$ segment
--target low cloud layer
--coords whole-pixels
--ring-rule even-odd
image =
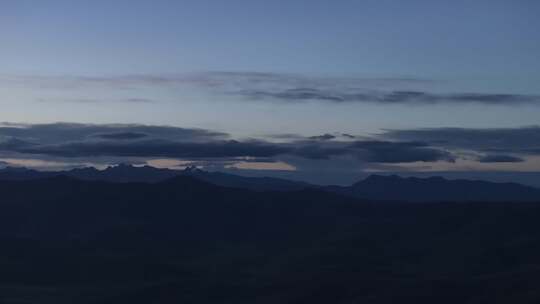
[[[39,154],[63,157],[94,157],[105,156],[128,157],[160,157],[183,158],[209,158],[244,157],[269,157],[290,152],[284,147],[255,142],[222,141],[202,142],[189,142],[153,139],[149,140],[115,141],[113,140],[91,141],[79,141],[54,144],[42,145],[23,144],[18,146],[11,146],[14,152],[26,154]]]
[[[97,134],[93,135],[96,137],[106,139],[127,140],[131,140],[143,138],[148,136],[149,135],[144,133],[128,132],[114,132],[116,133],[111,133]]]
[[[211,140],[227,139],[229,135],[222,132],[191,128],[184,128],[165,126],[155,126],[132,124],[90,124],[68,123],[38,124],[24,124],[0,123],[0,139],[22,140],[31,143],[40,144],[57,144],[69,142],[82,142],[97,138],[108,139],[135,139],[144,137],[187,142],[205,142]]]
[[[388,130],[381,135],[388,140],[414,141],[419,140],[435,146],[442,146],[453,149],[460,149],[480,151],[488,153],[515,153],[527,155],[536,155],[540,154],[540,126],[529,126],[531,127],[510,128],[475,129],[467,128],[435,128],[423,129],[401,130]]]
[[[533,127],[506,129],[460,129],[452,128],[397,130],[388,130],[370,138],[348,134],[332,133],[310,136],[302,136],[298,134],[284,134],[269,138],[278,138],[283,140],[276,142],[260,139],[234,139],[227,133],[208,130],[160,126],[114,124],[102,125],[62,123],[29,125],[3,123],[0,127],[0,159],[13,157],[72,162],[92,162],[95,158],[103,162],[143,162],[147,159],[175,159],[202,162],[210,164],[230,165],[236,162],[281,162],[303,169],[340,167],[343,171],[351,167],[368,166],[373,168],[412,163],[453,163],[461,159],[481,163],[520,163],[530,156],[540,155],[540,127]]]
[[[524,159],[522,158],[510,155],[492,155],[488,154],[478,158],[478,161],[482,163],[511,163],[524,162]]]
[[[221,159],[228,158],[272,159],[277,160],[283,156],[292,156],[300,158],[318,160],[329,160],[334,157],[349,156],[360,162],[393,163],[425,161],[454,161],[450,152],[419,142],[376,140],[351,140],[352,135],[347,135],[348,140],[333,140],[338,137],[330,134],[308,137],[296,136],[295,140],[278,143],[269,142],[264,140],[232,140],[228,134],[208,130],[158,126],[132,125],[95,125],[58,123],[54,124],[24,125],[6,124],[0,127],[0,153],[6,154],[15,153],[21,155],[39,155],[51,157],[76,158],[101,157],[134,157],[145,158],[160,157],[190,159],[202,159],[206,158]]]

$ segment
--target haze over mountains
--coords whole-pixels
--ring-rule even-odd
[[[189,176],[219,186],[252,190],[257,191],[293,191],[305,189],[317,189],[363,199],[387,201],[411,201],[415,202],[460,201],[540,201],[540,189],[514,183],[500,183],[472,180],[449,180],[441,177],[419,178],[412,177],[404,178],[394,175],[372,175],[349,186],[323,186],[277,178],[265,177],[249,177],[219,172],[210,172],[191,167],[181,170],[164,169],[147,166],[136,166],[121,164],[116,166],[111,166],[103,170],[98,170],[92,167],[53,172],[39,171],[22,168],[7,168],[0,170],[0,180],[25,180],[64,176],[91,181],[104,181],[117,183],[134,182],[156,183],[179,176]]]

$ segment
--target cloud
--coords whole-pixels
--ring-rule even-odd
[[[352,139],[356,138],[356,136],[346,133],[342,133],[341,136],[343,136],[345,138]]]
[[[298,101],[319,100],[333,102],[343,102],[347,100],[345,96],[336,92],[325,92],[319,89],[311,88],[295,88],[277,91],[266,90],[268,91],[260,90],[248,90],[238,91],[237,94],[254,100],[267,99],[272,99],[286,101]]]
[[[57,144],[33,146],[16,149],[16,152],[30,154],[41,154],[64,157],[87,157],[106,156],[141,157],[165,157],[188,158],[211,158],[234,157],[269,157],[274,156],[288,152],[287,148],[276,145],[265,144],[256,142],[220,141],[203,143],[195,142],[179,142],[167,140],[143,140],[141,141],[94,141],[70,142]]]
[[[295,168],[295,174],[304,178],[321,179],[359,178],[364,170],[395,171],[448,170],[455,167],[461,170],[496,169],[514,170],[518,168],[534,169],[540,158],[540,127],[504,128],[489,129],[445,128],[390,130],[368,137],[332,132],[311,136],[295,134],[283,134],[275,136],[267,136],[268,140],[260,139],[234,139],[227,133],[203,129],[127,124],[81,124],[65,123],[43,124],[24,124],[2,123],[0,127],[0,160],[8,163],[47,169],[88,165],[100,166],[118,163],[145,163],[150,160],[166,159],[199,166],[212,170],[237,167],[247,171],[253,168]]]
[[[421,161],[425,162],[442,160],[453,161],[451,154],[441,150],[423,146],[418,146],[413,143],[391,142],[356,142],[351,145],[339,142],[329,145],[321,145],[314,143],[297,142],[285,144],[279,144],[256,141],[241,142],[232,140],[226,141],[214,141],[202,143],[192,142],[180,142],[165,140],[139,140],[95,141],[83,141],[41,145],[27,144],[0,146],[0,150],[8,148],[14,152],[25,154],[36,154],[63,157],[95,157],[104,156],[127,157],[158,157],[181,158],[221,158],[240,157],[269,158],[284,155],[291,155],[311,159],[328,160],[335,156],[344,155],[354,155],[359,161],[386,163],[415,162]]]
[[[154,126],[130,124],[104,124],[100,125],[64,123],[44,124],[13,124],[5,123],[0,125],[0,156],[4,157],[9,156],[26,157],[83,159],[98,158],[111,160],[160,158],[187,159],[213,162],[230,163],[238,160],[268,162],[279,161],[289,157],[306,160],[334,162],[338,158],[353,159],[360,164],[392,164],[422,162],[453,162],[460,158],[486,163],[509,162],[522,162],[527,155],[540,155],[540,127],[530,127],[503,129],[481,129],[447,128],[396,130],[387,130],[371,138],[361,137],[339,133],[325,133],[321,135],[307,137],[296,134],[284,134],[277,136],[285,141],[275,142],[259,139],[233,140],[229,134],[210,130],[164,126]]]
[[[13,150],[17,150],[33,146],[34,144],[18,138],[9,138],[9,137],[2,140],[0,142],[0,150],[8,151]]]
[[[79,141],[88,138],[100,137],[104,139],[112,139],[110,133],[113,137],[124,134],[133,137],[133,134],[143,134],[156,139],[166,139],[178,141],[199,142],[213,140],[225,139],[230,136],[226,133],[201,129],[189,128],[183,128],[167,126],[155,126],[132,124],[91,124],[69,123],[35,124],[24,124],[0,123],[0,138],[15,139],[31,143],[48,144],[54,144],[73,141]]]
[[[116,132],[118,133],[113,133],[97,134],[93,135],[96,137],[106,139],[127,140],[139,139],[145,137],[149,136],[148,135],[143,133],[129,132]]]
[[[455,104],[475,103],[497,105],[523,104],[526,103],[540,103],[540,96],[512,94],[463,93],[439,94],[421,91],[379,91],[360,89],[350,90],[352,89],[344,90],[313,88],[304,88],[306,87],[281,90],[248,90],[238,91],[237,94],[253,100],[273,100],[294,102],[313,101],[320,101],[336,103],[365,103],[388,104],[434,104],[438,103]]]
[[[258,157],[269,157],[288,152],[292,148],[253,140],[242,142],[228,139],[229,135],[225,133],[201,129],[194,129],[164,126],[113,124],[103,125],[64,123],[52,124],[6,124],[0,125],[0,150],[4,152],[10,152],[22,154],[32,154],[62,157],[94,157],[103,156],[126,157],[183,157],[206,158],[241,157],[245,156]]]
[[[154,101],[154,100],[146,98],[128,98],[121,101],[123,101],[131,103],[153,103]]]
[[[446,161],[452,162],[456,159],[451,153],[443,149],[431,147],[424,143],[416,142],[402,142],[374,140],[351,141],[314,142],[295,142],[296,148],[289,154],[298,156],[309,159],[331,159],[332,157],[345,155],[352,156],[359,161],[363,162],[378,163],[396,163],[419,162]]]
[[[388,130],[369,138],[339,133],[329,133],[308,137],[295,134],[284,134],[277,136],[286,140],[276,142],[260,139],[232,139],[228,133],[202,129],[130,124],[81,124],[65,123],[43,124],[18,124],[2,123],[0,127],[0,157],[38,158],[51,160],[60,159],[74,159],[102,162],[106,160],[123,161],[141,160],[155,158],[167,158],[230,164],[240,160],[250,162],[273,162],[291,159],[296,162],[293,166],[302,168],[301,164],[311,164],[324,162],[335,163],[339,159],[345,159],[362,164],[393,164],[423,162],[453,162],[460,158],[481,163],[513,163],[522,162],[530,155],[540,155],[540,127],[483,129],[447,128]]]
[[[84,88],[103,88],[115,90],[128,90],[155,87],[163,88],[193,86],[210,92],[239,97],[252,101],[272,101],[281,103],[315,101],[330,103],[368,103],[388,105],[393,104],[466,104],[473,103],[491,105],[540,104],[540,96],[523,94],[472,92],[452,92],[440,93],[432,87],[440,82],[430,79],[423,79],[411,77],[368,78],[356,77],[313,77],[295,74],[254,72],[214,71],[208,72],[177,74],[144,74],[101,76],[18,76],[0,75],[0,83],[38,88],[49,88],[69,90],[76,90]],[[125,98],[120,101],[138,103],[156,102],[146,98]],[[70,100],[76,102],[95,102],[99,100],[83,98]]]
[[[412,141],[423,141],[434,146],[442,146],[452,149],[459,149],[470,150],[494,153],[511,153],[536,155],[540,155],[540,126],[529,126],[531,127],[511,128],[499,128],[485,129],[463,128],[433,128],[421,129],[399,130],[388,130],[380,136],[389,140]]]
[[[366,159],[371,162],[384,163],[396,163],[419,162],[447,161],[451,162],[455,161],[455,157],[450,152],[440,149],[429,147],[428,144],[421,142],[399,142],[377,141],[358,141],[353,144],[353,147],[366,151],[367,155]]]
[[[309,136],[305,136],[298,134],[291,133],[275,134],[265,135],[264,138],[270,139],[274,139],[287,142],[300,142],[329,141],[333,141],[337,142],[341,141],[350,142],[355,139],[362,139],[360,138],[368,139],[368,137],[355,136],[347,133],[334,132],[332,133],[325,133],[318,135]]]
[[[356,153],[355,149],[348,147],[341,143],[335,143],[323,145],[316,142],[310,143],[303,143],[296,142],[289,145],[293,147],[293,151],[289,154],[302,157],[303,158],[321,160],[327,160],[334,156]]]
[[[337,136],[328,134],[310,137],[293,137],[292,141],[277,143],[260,140],[231,140],[229,134],[201,129],[193,129],[163,126],[129,125],[116,124],[112,125],[97,125],[62,123],[29,125],[5,124],[0,127],[0,153],[6,154],[13,153],[20,155],[39,155],[43,157],[78,158],[112,157],[119,158],[162,158],[207,159],[226,161],[243,158],[248,161],[277,161],[285,155],[314,160],[330,160],[336,157],[349,156],[360,162],[390,163],[446,160],[451,162],[454,156],[442,149],[432,147],[420,142],[394,141],[336,140]]]
[[[510,163],[522,162],[526,161],[522,158],[514,156],[508,155],[495,155],[489,154],[491,155],[485,155],[481,157],[478,158],[478,161],[482,163]]]
[[[40,102],[55,102],[78,103],[90,103],[88,104],[97,103],[110,102],[131,103],[152,103],[156,101],[146,98],[132,98],[110,99],[104,99],[82,98],[38,98],[37,101]]]
[[[331,140],[336,138],[337,137],[331,134],[327,133],[326,134],[315,136],[308,137],[311,139],[314,140]]]

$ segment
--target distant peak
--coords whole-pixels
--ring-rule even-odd
[[[371,174],[373,175],[369,175],[364,181],[372,181],[389,180],[399,180],[403,179],[403,178],[397,175],[389,175]]]
[[[133,165],[125,163],[117,163],[119,164],[109,166],[105,169],[107,170],[111,170],[126,169],[131,169],[136,168]]]
[[[373,174],[369,176],[363,181],[376,180],[409,180],[430,181],[446,181],[448,180],[440,176],[420,177],[405,177],[393,174],[391,175],[387,175]]]
[[[363,184],[385,183],[398,182],[407,182],[422,183],[447,182],[448,180],[442,177],[438,176],[424,177],[426,178],[416,177],[403,177],[395,174],[389,175],[372,174],[363,180],[354,185]]]
[[[7,172],[23,172],[34,171],[25,167],[11,166],[6,166],[1,169]]]
[[[187,166],[184,170],[185,173],[193,174],[194,173],[200,173],[204,172],[204,171],[200,169],[196,166],[192,165],[193,166]]]
[[[98,169],[92,166],[89,166],[85,167],[80,167],[74,168],[65,172],[83,172],[81,171],[92,172],[99,171]]]

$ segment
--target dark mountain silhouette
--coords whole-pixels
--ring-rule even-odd
[[[72,170],[51,172],[33,170],[22,168],[14,168],[10,167],[0,171],[0,180],[24,180],[40,178],[48,178],[63,175],[83,180],[117,182],[142,182],[155,183],[178,176],[192,176],[204,181],[217,185],[228,187],[241,188],[259,191],[271,190],[280,191],[285,191],[298,190],[315,186],[310,184],[296,181],[290,181],[285,179],[266,177],[247,177],[219,172],[210,172],[198,169],[192,166],[182,170],[161,169],[149,166],[135,166],[124,164],[120,164],[115,166],[111,166],[103,170],[98,170],[94,167],[78,168]]]
[[[514,183],[499,183],[470,180],[448,180],[441,177],[421,178],[410,177],[404,178],[394,175],[389,176],[373,175],[350,186],[321,186],[278,178],[264,177],[248,177],[219,172],[210,172],[191,167],[181,170],[161,169],[148,166],[139,167],[121,164],[109,167],[104,170],[98,170],[92,167],[55,172],[45,172],[19,168],[7,168],[0,171],[0,180],[26,180],[40,178],[48,178],[63,175],[83,180],[117,182],[140,182],[157,183],[178,176],[190,176],[215,185],[226,187],[247,189],[257,191],[293,191],[316,188],[322,190],[363,199],[386,201],[432,202],[443,201],[540,201],[540,189]]]
[[[190,176],[180,176],[156,183],[113,183],[101,181],[84,181],[65,176],[17,181],[0,181],[0,241],[2,245],[0,252],[0,303],[133,303],[393,303],[537,303],[540,299],[540,204],[515,202],[469,203],[441,203],[371,202],[316,189],[292,191],[255,191],[217,186]]]
[[[217,185],[227,187],[248,189],[258,191],[290,191],[301,190],[307,188],[312,188],[317,187],[308,183],[297,181],[293,181],[279,178],[267,177],[249,177],[219,172],[210,172],[198,169],[194,167],[188,167],[183,172],[184,175],[188,175],[207,182]]]
[[[97,180],[113,182],[158,182],[183,174],[182,171],[155,168],[149,166],[137,167],[125,164],[121,164],[114,166],[110,166],[103,170],[98,170],[93,167],[77,168],[64,171],[40,171],[16,167],[10,167],[0,170],[0,180],[26,180],[40,178],[49,178],[63,175],[83,180]]]
[[[21,167],[7,167],[0,170],[0,180],[26,180],[56,176],[63,173],[57,172],[52,172],[38,171]]]
[[[377,175],[372,175],[367,178],[348,187],[332,186],[326,187],[325,190],[360,198],[375,200],[409,201],[413,202],[458,201],[540,201],[540,189],[535,188],[514,183],[499,183],[471,180],[448,180],[441,177],[420,178],[412,177],[404,178],[394,175],[389,176]]]

